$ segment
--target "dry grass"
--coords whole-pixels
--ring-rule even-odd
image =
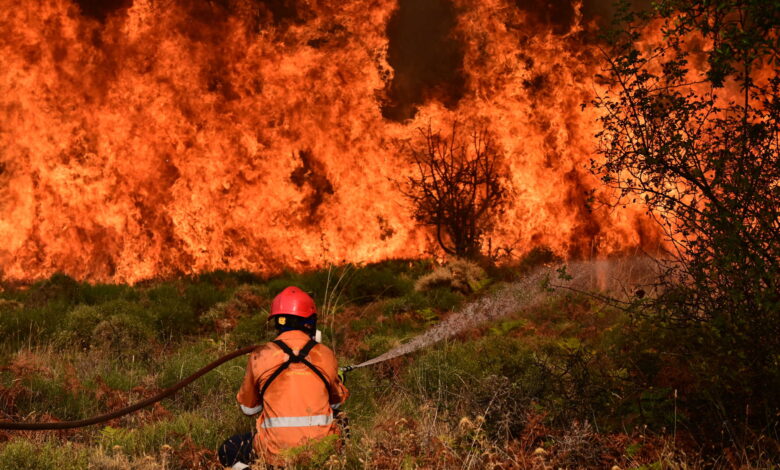
[[[430,273],[420,277],[415,283],[414,290],[421,291],[425,291],[437,287],[445,286],[464,294],[468,294],[478,291],[484,284],[487,278],[485,271],[478,265],[474,262],[459,258],[452,258],[443,265],[437,267]]]

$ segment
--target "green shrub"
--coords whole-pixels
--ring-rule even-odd
[[[412,290],[413,284],[409,278],[399,274],[390,268],[380,264],[374,264],[366,266],[355,268],[355,271],[348,281],[346,288],[346,299],[351,303],[359,305],[369,303],[384,298],[389,298],[398,297],[406,294]]]
[[[3,346],[14,348],[22,344],[35,345],[46,343],[60,328],[70,306],[60,303],[52,303],[34,307],[27,307],[11,310],[7,310],[0,315],[0,332],[3,338]]]
[[[10,441],[0,447],[0,470],[36,470],[45,469],[72,470],[82,470],[88,468],[88,454],[86,449],[80,448],[69,442],[61,444],[50,441],[39,442],[18,438]]]
[[[465,388],[479,389],[484,379],[490,376],[505,376],[515,383],[521,384],[529,397],[542,395],[547,387],[547,379],[542,375],[544,371],[536,364],[533,351],[516,338],[494,337],[465,343],[451,344],[427,352],[410,367],[406,380],[416,388],[423,396],[443,398],[443,403],[455,405],[460,399]]]
[[[159,335],[166,340],[179,338],[181,334],[185,334],[195,332],[199,326],[197,314],[179,289],[171,283],[165,283],[148,290],[145,295],[149,311],[154,319]]]
[[[25,304],[29,306],[42,306],[53,303],[61,304],[65,306],[74,305],[83,301],[83,287],[79,282],[68,276],[60,273],[56,273],[46,280],[35,282],[23,295]]]
[[[125,285],[107,284],[91,284],[85,283],[81,285],[81,294],[79,300],[82,304],[95,305],[117,300],[138,301],[140,298],[140,292],[136,289],[130,286]]]
[[[88,305],[78,305],[68,312],[65,318],[63,327],[58,336],[58,343],[62,346],[68,346],[76,344],[82,349],[86,349],[90,347],[93,339],[92,335],[96,327],[104,318],[103,314],[97,307]]]
[[[104,303],[96,306],[78,305],[67,313],[61,332],[57,336],[57,342],[61,347],[77,343],[81,349],[86,349],[92,346],[100,346],[115,354],[124,353],[135,354],[149,348],[154,335],[154,318],[138,304],[130,301],[120,299]]]
[[[0,335],[3,339],[3,345],[13,349],[20,343],[30,335],[31,330],[38,331],[37,322],[38,318],[34,315],[30,315],[30,311],[26,309],[20,304],[15,301],[11,301],[3,299],[3,304],[0,308]]]
[[[154,332],[150,326],[142,322],[136,317],[126,314],[118,314],[106,318],[96,325],[93,331],[93,343],[96,347],[109,352],[118,357],[142,356],[148,356],[153,346]]]
[[[236,288],[231,298],[225,301],[217,303],[211,306],[208,311],[199,316],[199,322],[203,325],[213,326],[220,330],[228,329],[229,323],[238,318],[243,319],[249,316],[253,316],[259,313],[263,313],[267,311],[264,307],[268,305],[267,296],[267,290],[265,286],[241,285]],[[228,321],[227,325],[224,320]]]
[[[145,364],[138,361],[127,361],[126,356],[122,358],[112,358],[112,360],[100,364],[101,368],[92,371],[94,377],[99,376],[106,385],[112,389],[125,391],[129,391],[143,383],[144,379],[149,373]]]
[[[0,309],[0,331],[8,343],[19,342],[28,342],[32,344],[43,344],[54,335],[60,344],[66,344],[71,340],[87,344],[92,330],[97,323],[96,318],[100,316],[97,310],[88,311],[90,306],[100,306],[117,302],[136,303],[140,297],[138,290],[128,286],[120,285],[80,283],[70,277],[60,274],[55,274],[49,279],[37,282],[24,290],[11,290],[3,293]]]
[[[425,307],[434,309],[442,312],[455,310],[464,299],[464,297],[453,291],[448,288],[442,288],[436,288],[429,290],[426,294],[426,305]]]
[[[229,338],[229,342],[237,348],[244,347],[264,342],[273,330],[268,324],[267,319],[267,312],[263,311],[250,316],[243,317],[239,319],[235,327],[230,333]]]
[[[375,357],[388,351],[394,347],[401,344],[401,339],[395,334],[383,334],[376,332],[364,339],[363,346],[365,350],[365,358],[370,358]],[[397,333],[395,330],[393,333]]]
[[[184,291],[184,299],[189,305],[194,314],[198,316],[204,313],[216,304],[224,301],[228,299],[230,293],[227,289],[222,289],[210,283],[204,282],[200,282],[193,284],[188,284]]]

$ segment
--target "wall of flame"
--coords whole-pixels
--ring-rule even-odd
[[[657,244],[658,238],[643,215],[633,210],[587,209],[585,193],[599,184],[585,169],[595,152],[596,116],[591,108],[580,107],[597,93],[595,47],[583,41],[578,21],[563,33],[527,15],[508,0],[453,0],[455,16],[452,36],[462,47],[461,91],[457,100],[446,103],[432,94],[402,123],[382,115],[395,74],[388,60],[388,24],[399,7],[395,0],[301,0],[295,21],[275,21],[249,0],[231,2],[136,0],[101,19],[87,16],[70,0],[0,1],[0,278],[32,281],[60,271],[80,279],[129,282],[217,269],[243,269],[263,273],[320,266],[333,262],[368,262],[397,257],[416,257],[437,251],[428,229],[414,225],[406,203],[393,182],[411,170],[397,144],[425,125],[446,129],[454,119],[486,121],[505,152],[514,193],[512,204],[490,236],[491,245],[510,247],[516,256],[542,244],[569,257],[605,256]]]

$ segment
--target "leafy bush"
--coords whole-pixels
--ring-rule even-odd
[[[727,2],[660,0],[642,12],[623,4],[610,33],[603,78],[607,91],[592,101],[600,112],[599,157],[591,160],[591,169],[616,196],[610,203],[615,206],[636,202],[653,217],[667,245],[659,259],[662,274],[655,284],[658,294],[634,305],[637,316],[652,316],[656,322],[681,331],[691,340],[668,344],[668,356],[686,356],[699,383],[697,396],[710,407],[696,409],[699,422],[719,422],[723,426],[701,426],[702,436],[719,442],[725,438],[742,447],[741,437],[780,428],[780,393],[780,335],[776,334],[780,318],[780,224],[780,147],[777,136],[780,125],[780,67],[767,65],[777,59],[777,35],[780,4],[775,0],[759,0]],[[646,34],[649,25],[664,33],[653,38]],[[699,48],[702,43],[718,46]]]
[[[232,296],[229,300],[212,305],[207,312],[201,315],[199,319],[200,323],[204,325],[212,325],[219,331],[232,329],[237,326],[236,321],[248,316],[253,316],[261,311],[262,307],[267,304],[268,291],[264,286],[242,285],[237,287]]]
[[[197,316],[201,315],[217,303],[227,300],[229,296],[229,291],[220,288],[210,283],[202,282],[192,284],[188,284],[184,290],[184,299],[189,305],[194,314]]]
[[[54,303],[66,306],[70,305],[74,305],[82,301],[82,285],[71,277],[57,272],[48,279],[36,282],[22,295],[24,299],[25,304],[29,306],[41,306]]]
[[[55,333],[60,329],[68,308],[58,304],[48,304],[40,307],[26,307],[4,312],[0,317],[0,332],[3,338],[3,346],[14,347],[23,344],[43,344]]]
[[[96,284],[92,285],[87,283],[83,283],[80,288],[79,302],[90,305],[96,305],[122,299],[129,301],[136,301],[140,299],[140,294],[138,290],[130,286],[125,285],[105,284]]]
[[[23,304],[15,300],[9,300],[3,299],[3,303],[0,306],[0,335],[4,338],[3,344],[12,347],[17,343],[20,343],[29,337],[37,337],[43,329],[46,321],[46,312],[41,309],[25,309]]]
[[[359,268],[355,272],[348,281],[346,298],[352,303],[360,305],[375,301],[379,299],[396,297],[404,295],[412,290],[412,282],[407,278],[399,275],[391,269],[383,266],[374,264]]]
[[[62,329],[57,336],[57,343],[61,346],[67,346],[74,343],[79,344],[81,348],[86,349],[92,346],[100,346],[112,353],[121,355],[142,353],[148,350],[154,337],[154,318],[138,304],[125,300],[114,300],[97,306],[79,305],[75,307],[67,313]]]
[[[339,436],[335,435],[330,435],[320,439],[310,441],[303,445],[294,448],[283,450],[282,455],[287,463],[296,467],[302,465],[306,468],[322,468],[328,460],[334,453],[338,445]]]
[[[267,320],[267,312],[259,312],[259,313],[239,319],[235,327],[230,333],[229,338],[230,342],[238,348],[260,343],[265,340],[270,330]]]
[[[68,312],[65,318],[63,328],[58,337],[58,343],[63,346],[68,346],[73,344],[77,344],[83,349],[87,349],[92,343],[94,329],[103,319],[103,314],[97,307],[86,305],[78,305]]]
[[[178,288],[170,283],[165,283],[146,291],[146,301],[149,311],[155,319],[156,328],[161,338],[167,339],[180,337],[180,335],[196,331],[199,326],[197,314]]]
[[[150,353],[154,336],[154,332],[149,325],[140,322],[138,318],[127,314],[119,314],[108,317],[95,326],[92,337],[94,345],[119,357],[140,356],[146,356]]]

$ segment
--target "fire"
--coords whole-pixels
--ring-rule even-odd
[[[592,78],[600,70],[594,46],[581,41],[579,21],[563,33],[520,10],[509,0],[454,0],[451,37],[462,56],[457,97],[430,87],[409,120],[386,117],[396,72],[390,61],[388,27],[400,5],[394,0],[297,2],[293,12],[265,9],[251,1],[215,2],[135,0],[99,18],[86,15],[72,0],[0,1],[0,34],[0,277],[30,281],[60,271],[80,279],[125,282],[218,269],[244,269],[264,273],[344,262],[368,262],[397,257],[417,257],[437,250],[429,230],[416,226],[394,181],[411,169],[397,143],[428,124],[445,130],[454,120],[487,122],[507,156],[515,199],[489,238],[492,247],[509,247],[516,256],[542,244],[569,257],[601,256],[658,244],[658,235],[638,209],[588,211],[585,193],[599,183],[585,168],[595,153],[596,114],[591,108],[581,109],[598,88]]]

